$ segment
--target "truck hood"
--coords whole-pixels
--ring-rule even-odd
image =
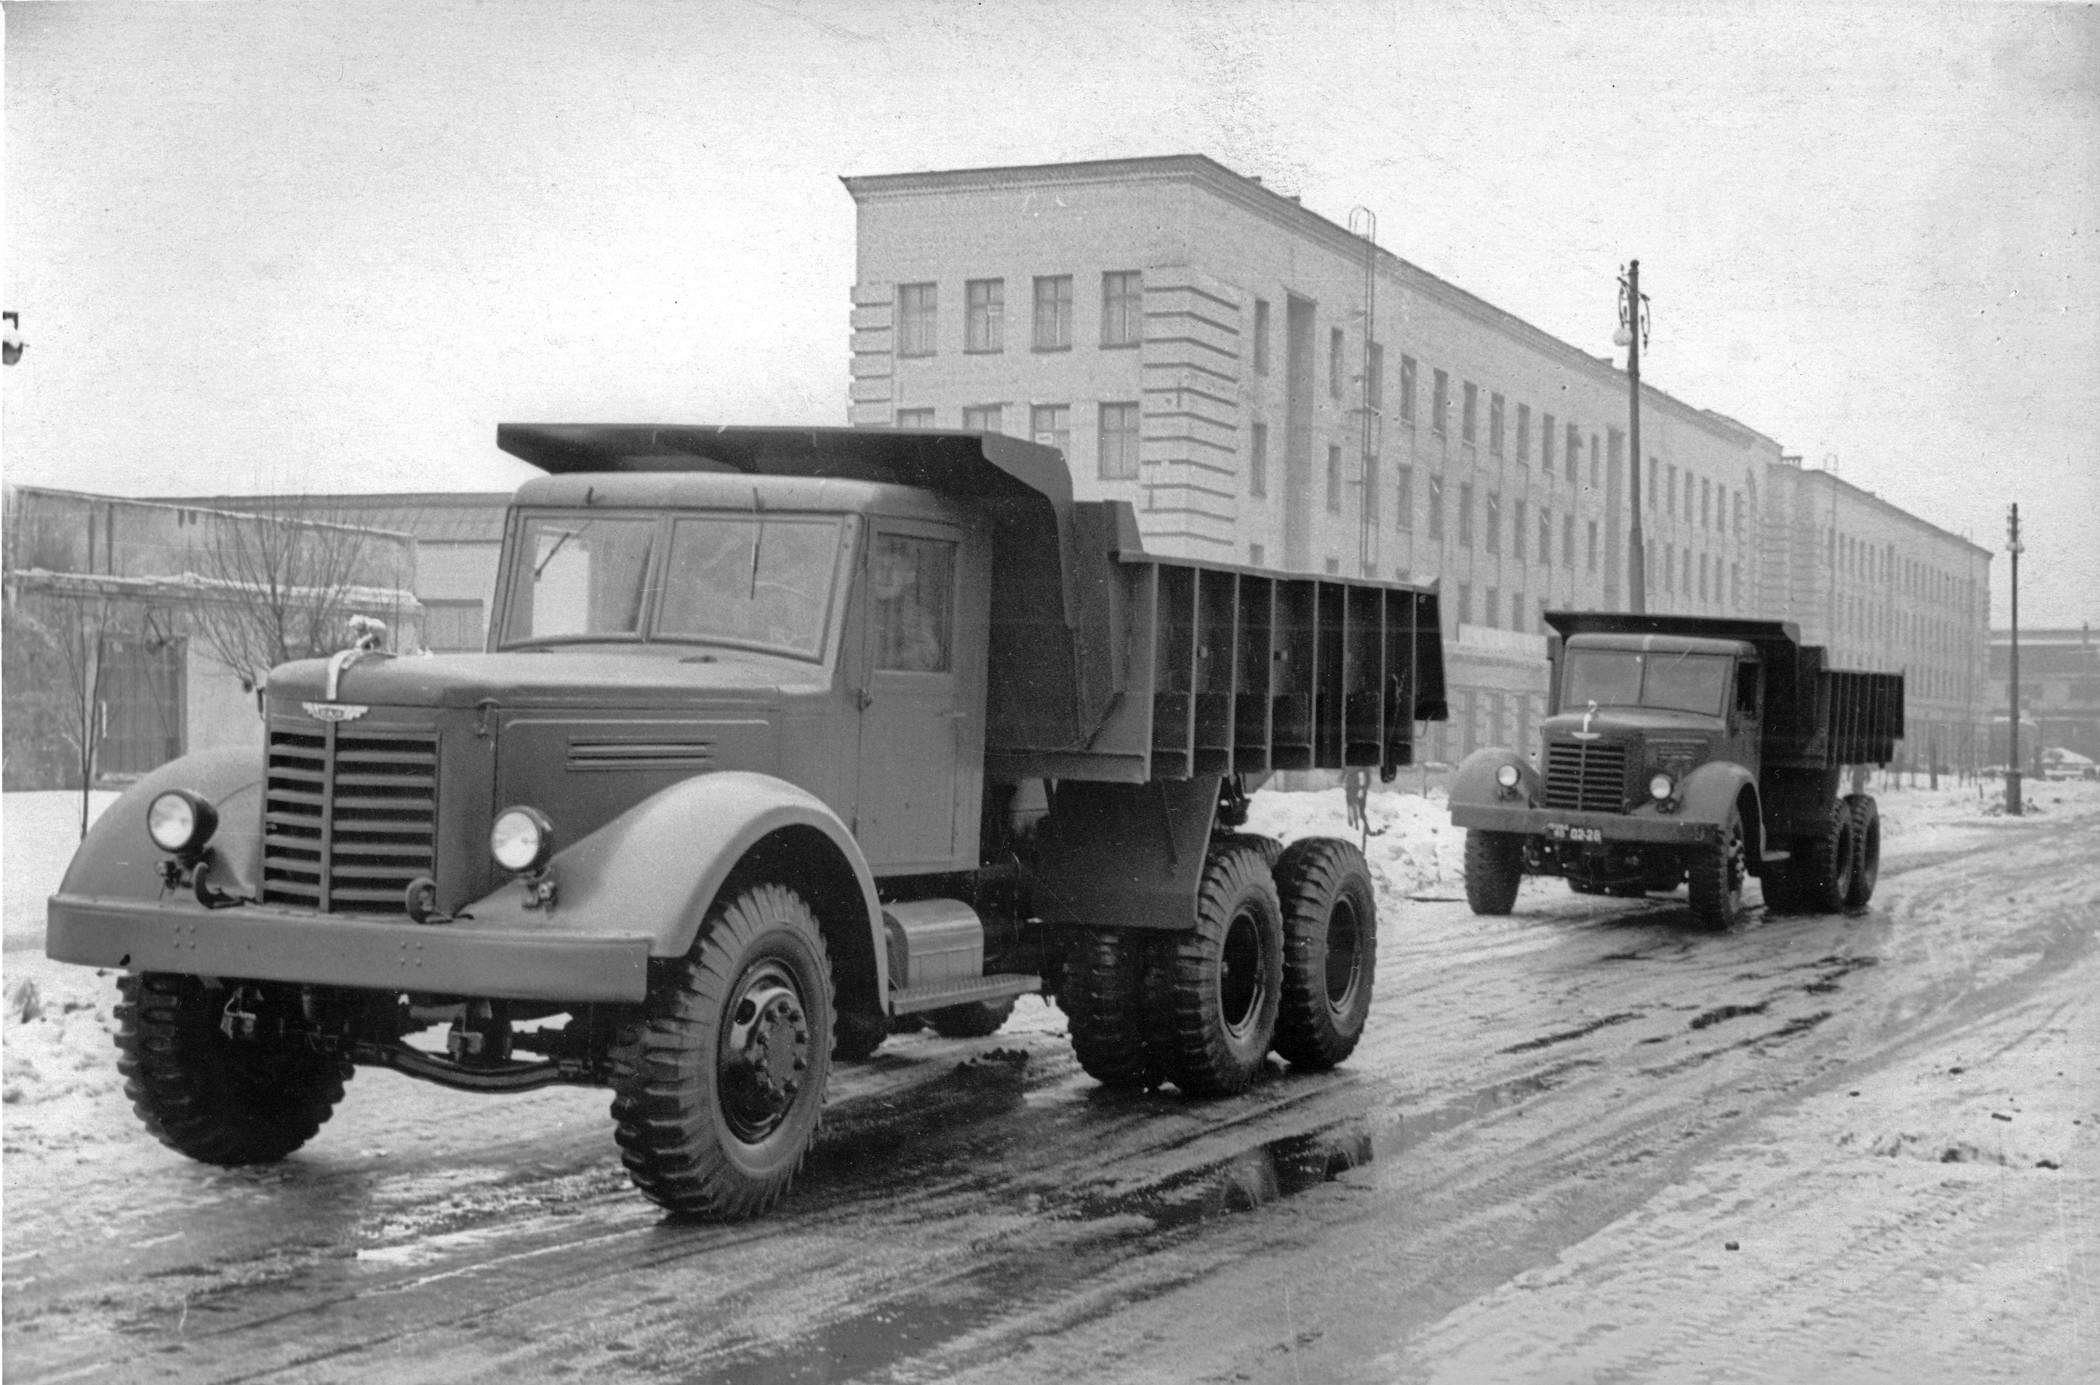
[[[1565,712],[1546,718],[1541,724],[1541,730],[1548,738],[1561,739],[1586,729],[1608,740],[1621,741],[1664,735],[1711,738],[1721,735],[1725,729],[1720,717],[1665,709],[1620,707],[1599,708],[1592,714],[1585,711]]]
[[[781,693],[812,694],[829,686],[826,669],[789,660],[675,649],[597,646],[590,649],[398,657],[367,653],[340,673],[333,698],[328,697],[329,659],[302,660],[271,672],[267,691],[273,699],[404,706],[473,707],[492,700],[502,706],[591,707],[679,702],[704,697],[764,702]]]

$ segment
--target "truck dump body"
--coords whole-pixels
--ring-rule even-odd
[[[1438,600],[1435,588],[1332,577],[1302,577],[1147,555],[1127,503],[1074,501],[1063,457],[1056,450],[990,433],[692,426],[505,424],[498,445],[549,472],[728,471],[752,475],[856,478],[923,487],[969,504],[991,523],[994,549],[985,758],[988,773],[1005,778],[1041,777],[1127,783],[1308,768],[1395,767],[1412,762],[1413,724],[1446,717]]]

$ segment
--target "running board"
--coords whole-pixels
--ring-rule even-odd
[[[1040,991],[1041,977],[1031,974],[1010,973],[958,979],[892,991],[890,995],[890,1009],[893,1014],[915,1013],[966,1003],[998,1000]]]

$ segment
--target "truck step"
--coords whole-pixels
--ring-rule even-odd
[[[914,1013],[972,1002],[999,1000],[1041,990],[1041,977],[1033,974],[1007,973],[952,980],[891,992],[891,1011],[896,1014]]]

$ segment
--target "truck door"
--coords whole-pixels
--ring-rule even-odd
[[[983,575],[966,584],[971,549],[956,532],[937,525],[878,520],[871,532],[864,581],[867,590],[856,833],[871,867],[879,871],[941,870],[975,865],[975,816],[981,784],[984,618],[976,612],[985,600]]]

